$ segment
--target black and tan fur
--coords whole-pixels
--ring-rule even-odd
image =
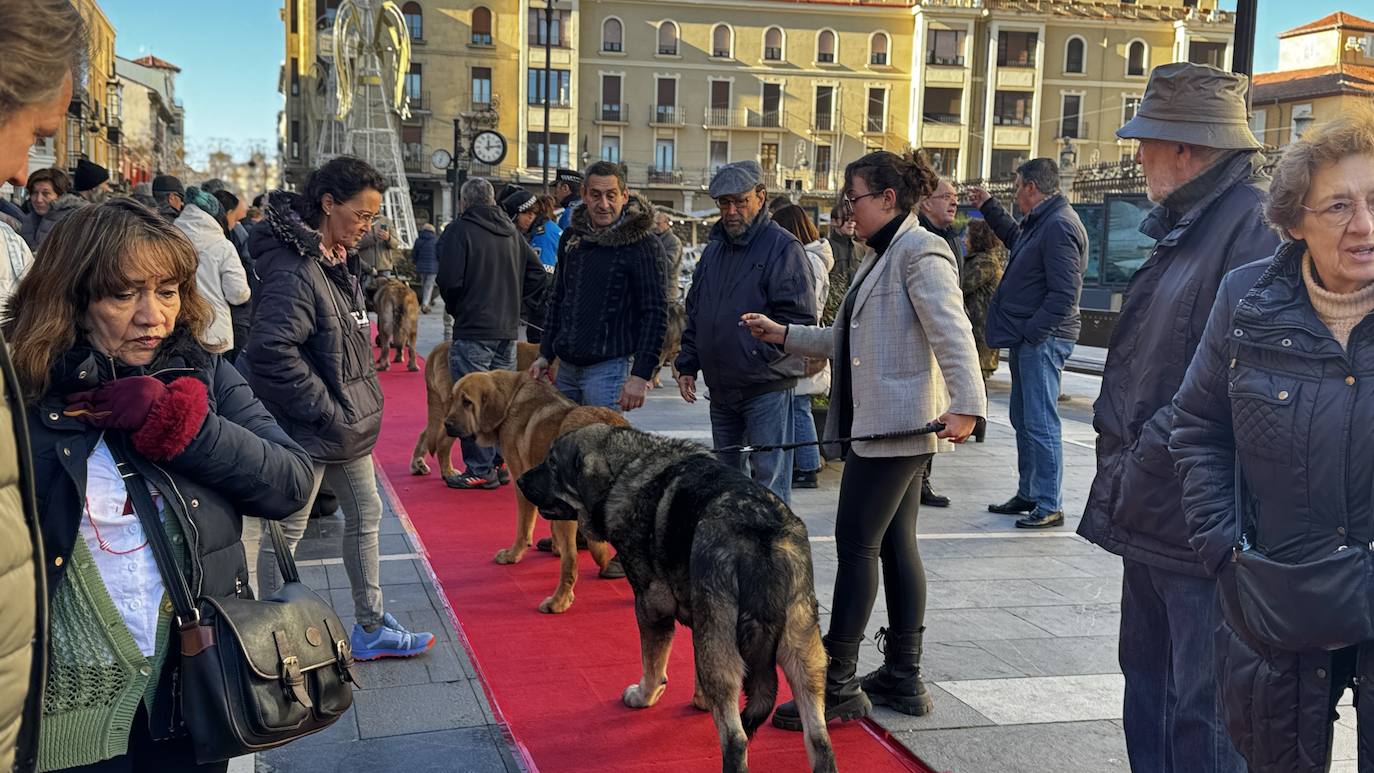
[[[373,299],[377,320],[377,344],[379,351],[376,368],[383,371],[388,370],[390,365],[388,348],[395,351],[394,362],[400,363],[404,354],[408,354],[407,371],[418,371],[415,348],[417,333],[419,306],[415,292],[405,283],[399,280],[388,278],[378,281],[374,290]]]
[[[693,704],[711,711],[720,739],[724,771],[747,771],[747,740],[771,713],[777,696],[777,666],[782,667],[800,711],[812,771],[837,770],[824,718],[825,653],[821,641],[809,543],[805,525],[776,496],[695,444],[667,439],[628,428],[595,426],[571,431],[555,441],[544,463],[519,478],[517,485],[547,520],[577,523],[588,539],[606,539],[617,551],[634,593],[642,661],[642,678],[624,690],[621,701],[631,708],[651,707],[663,694],[675,622],[692,628],[697,688]],[[747,697],[742,713],[737,699],[742,688]]]

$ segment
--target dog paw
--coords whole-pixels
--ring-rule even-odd
[[[622,702],[629,708],[646,708],[655,704],[665,688],[662,685],[647,695],[639,683],[628,685],[622,695]]]
[[[431,470],[427,463],[423,460],[414,460],[411,465],[411,474],[419,476],[424,475],[429,475]]]
[[[407,365],[407,370],[410,372],[417,372],[421,369],[414,363]]]
[[[711,709],[710,705],[703,693],[695,691],[690,704],[696,709],[702,711],[710,711]]]
[[[564,612],[572,605],[574,598],[570,592],[566,597],[561,597],[557,595],[551,596],[543,600],[539,606],[539,611],[546,614],[559,614]]]
[[[511,564],[518,563],[523,557],[525,550],[514,550],[510,548],[500,549],[495,555],[494,561],[499,564]]]

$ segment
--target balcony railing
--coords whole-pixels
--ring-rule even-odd
[[[425,166],[426,160],[424,156],[424,146],[420,143],[402,143],[402,157],[405,171],[408,173],[420,173],[426,171]]]
[[[685,125],[685,113],[681,107],[673,105],[654,105],[651,112],[650,124],[656,124],[678,126]]]
[[[957,113],[947,113],[926,111],[922,113],[924,122],[943,124],[962,124],[962,117]]]
[[[776,128],[781,126],[781,112],[777,110],[767,111],[761,111],[748,110],[746,116],[746,123],[749,128]]]
[[[676,56],[678,53],[678,47],[676,43],[670,44],[664,44],[660,43],[658,46],[657,51],[659,55],[663,55]]]
[[[817,62],[824,64],[831,64],[835,62],[835,56],[834,52],[819,52],[817,55]]]
[[[965,57],[961,55],[950,56],[940,55],[932,51],[928,51],[926,63],[932,65],[956,66],[961,67],[965,65]]]
[[[730,58],[730,52],[728,48],[726,49],[713,49],[712,56],[714,58],[723,59]]]
[[[408,92],[407,95],[409,107],[412,113],[421,112],[430,112],[432,109],[429,92],[424,91],[417,92]]]
[[[471,45],[482,46],[493,46],[493,35],[489,32],[485,32],[481,33],[477,32],[472,32],[470,41]]]
[[[765,47],[764,52],[764,61],[781,61],[783,57],[782,54],[782,49],[779,47]]]
[[[624,103],[598,103],[594,115],[598,117],[598,121],[602,123],[624,123],[628,121],[628,104]]]
[[[658,169],[652,166],[648,167],[647,179],[650,184],[661,184],[680,185],[684,183],[685,176],[681,170]]]
[[[884,66],[888,65],[888,54],[885,52],[873,52],[870,56],[870,64],[877,66]]]
[[[864,132],[872,134],[885,132],[885,116],[867,116],[865,121]]]
[[[835,122],[832,114],[817,114],[813,120],[813,128],[815,131],[830,132],[835,130]]]
[[[705,118],[704,122],[706,126],[721,128],[739,127],[741,123],[739,111],[729,108],[711,108],[709,107],[705,109]]]
[[[623,46],[621,41],[611,41],[607,40],[602,42],[602,52],[611,52],[618,53],[623,52]]]
[[[1030,126],[1032,122],[1031,115],[1019,116],[993,114],[993,124],[1004,126]]]

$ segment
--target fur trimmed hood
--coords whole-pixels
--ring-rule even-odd
[[[588,207],[585,203],[573,211],[571,223],[572,234],[568,238],[567,249],[572,250],[579,241],[585,240],[593,244],[612,247],[627,246],[638,242],[648,236],[654,236],[652,229],[656,209],[654,205],[640,194],[631,193],[622,211],[620,219],[609,228],[601,231],[593,230]]]
[[[300,212],[302,198],[297,194],[275,189],[268,195],[264,219],[250,234],[250,253],[256,255],[265,254],[267,246],[254,244],[263,239],[275,240],[286,246],[303,258],[318,260],[323,258],[320,233],[305,222]]]

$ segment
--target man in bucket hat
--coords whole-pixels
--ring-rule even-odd
[[[1125,680],[1124,727],[1132,770],[1244,771],[1243,759],[1232,749],[1221,714],[1213,636],[1220,615],[1216,587],[1189,545],[1179,486],[1168,447],[1173,414],[1172,399],[1199,342],[1222,277],[1229,270],[1273,254],[1279,240],[1261,219],[1267,186],[1261,175],[1261,145],[1248,129],[1246,100],[1247,78],[1204,65],[1173,63],[1153,70],[1137,115],[1116,133],[1140,143],[1136,156],[1146,178],[1150,200],[1156,204],[1139,229],[1157,244],[1131,282],[1111,343],[1095,413],[1098,471],[1077,533],[1124,559],[1119,658]]]

